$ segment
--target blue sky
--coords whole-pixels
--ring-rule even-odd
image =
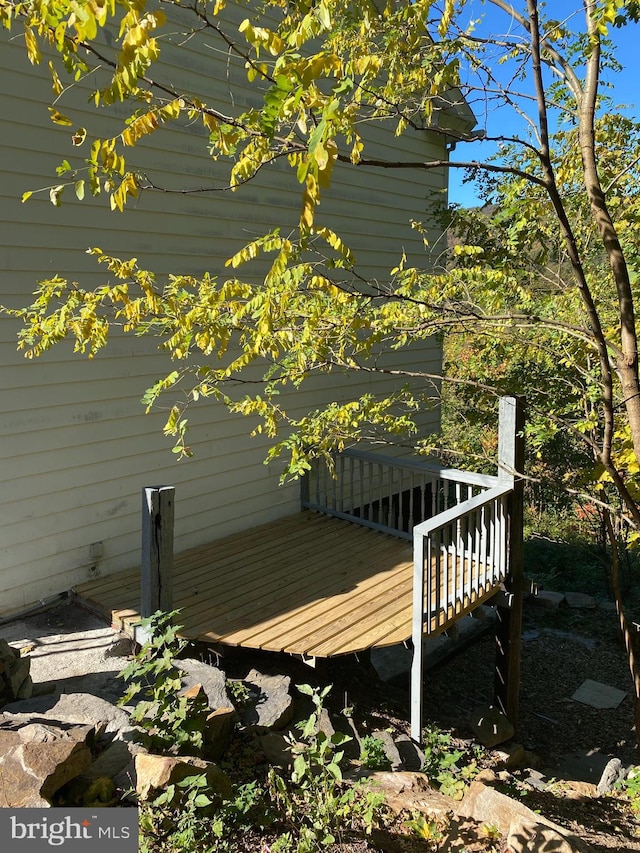
[[[624,70],[617,74],[609,73],[604,77],[614,85],[611,93],[616,103],[626,106],[626,113],[637,118],[640,84],[640,24],[631,24],[618,29],[611,28],[610,37],[615,46],[616,57]],[[504,13],[479,0],[467,0],[464,7],[464,17],[469,20],[483,19],[477,30],[478,34],[503,34],[508,31],[508,19]],[[524,133],[525,123],[509,107],[478,115],[479,127],[484,127],[489,135],[498,135],[502,133]],[[476,204],[478,200],[472,184],[462,184],[463,170],[452,169],[450,176],[450,201],[466,205]],[[577,26],[583,27],[582,0],[549,0],[547,7],[556,19],[563,19],[576,15]],[[464,143],[457,146],[451,157],[451,161],[462,161],[486,159],[490,143]],[[496,64],[496,75],[504,74],[504,69]],[[523,4],[515,1],[514,6],[520,8]]]

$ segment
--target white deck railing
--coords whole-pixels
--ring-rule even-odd
[[[315,466],[303,482],[302,506],[403,538],[412,540],[414,527],[421,522],[453,507],[498,484],[498,477],[446,468],[419,460],[386,456],[364,451],[351,449],[335,456],[333,472],[326,466]]]
[[[336,455],[332,472],[325,466],[314,468],[302,481],[302,506],[413,541],[414,554],[411,697],[411,735],[417,742],[421,741],[422,714],[423,642],[426,635],[439,633],[497,592],[514,569],[511,563],[511,537],[522,537],[522,529],[514,531],[510,511],[516,478],[517,402],[515,398],[503,398],[500,403],[499,477],[441,467],[415,459],[390,457],[352,449]]]
[[[509,549],[509,523],[508,500],[514,486],[507,482],[489,489],[415,526],[413,530],[414,553],[413,606],[413,658],[411,676],[411,735],[417,741],[421,740],[422,715],[423,641],[425,635],[439,633],[459,617],[469,612],[499,588],[507,577]]]

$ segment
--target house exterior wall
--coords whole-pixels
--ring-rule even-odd
[[[278,465],[263,465],[268,443],[263,437],[250,438],[251,423],[213,403],[200,404],[192,411],[189,441],[196,457],[178,463],[162,430],[164,412],[144,413],[140,396],[169,367],[165,356],[155,350],[152,341],[116,335],[107,350],[92,360],[74,354],[65,342],[33,362],[15,350],[19,322],[2,315],[0,325],[0,618],[71,587],[98,572],[103,575],[134,566],[139,561],[141,488],[167,483],[176,486],[176,552],[296,511],[299,506],[299,485],[278,486]],[[28,63],[23,47],[3,31],[0,36],[0,303],[13,308],[27,304],[38,280],[57,274],[90,286],[102,282],[105,275],[85,250],[92,245],[123,258],[134,256],[159,273],[225,274],[223,261],[253,237],[273,224],[295,225],[299,209],[299,189],[286,170],[264,170],[259,179],[233,194],[172,195],[145,193],[122,214],[110,213],[104,199],[77,202],[69,196],[59,209],[49,203],[47,192],[21,204],[22,192],[56,183],[55,166],[73,155],[67,131],[47,122],[50,87],[45,71]],[[424,219],[426,198],[445,189],[445,171],[434,171],[418,178],[425,186],[416,192],[416,174],[373,174],[337,170],[332,197],[323,200],[320,211],[363,259],[365,272],[382,278],[397,261],[402,247],[410,257],[421,251],[421,239],[408,225],[409,218]],[[194,132],[168,129],[133,154],[153,177],[168,187],[200,186],[222,176],[221,167],[207,157],[205,140]],[[200,89],[227,91],[226,56],[214,62],[203,46],[191,43],[186,53],[167,49],[167,61],[175,64],[175,74],[200,74]],[[328,400],[356,395],[374,381],[326,376],[296,392],[295,409],[301,411]],[[435,339],[412,350],[411,362],[435,373],[440,369],[440,349]],[[81,89],[57,107],[80,125],[93,123]],[[444,153],[431,138],[412,142],[411,156],[443,158]],[[378,140],[378,152],[391,151],[398,143],[391,134]],[[437,425],[437,411],[425,414],[425,430]],[[89,546],[102,541],[103,556],[96,562]],[[406,365],[407,354],[397,353],[391,358]]]

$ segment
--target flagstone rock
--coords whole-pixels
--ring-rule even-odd
[[[611,792],[615,784],[627,776],[628,769],[623,766],[619,758],[612,758],[607,764],[597,785],[597,793],[602,796]]]
[[[496,758],[509,770],[524,767],[526,764],[528,754],[523,745],[515,743],[512,743],[496,751]]]
[[[587,594],[579,592],[565,592],[565,600],[569,607],[575,609],[594,609],[596,606],[596,602],[594,598]]]
[[[33,684],[30,674],[30,658],[26,656],[21,656],[20,651],[14,648],[4,639],[0,639],[0,708],[15,700],[31,697],[33,690]]]
[[[126,711],[99,697],[88,693],[62,693],[34,697],[5,706],[0,714],[0,722],[9,716],[15,720],[27,721],[36,713],[39,717],[49,720],[63,720],[68,723],[91,725],[103,724],[102,729],[107,732],[116,732],[129,724],[129,716]]]
[[[381,741],[385,754],[389,763],[390,770],[397,771],[403,769],[403,762],[397,747],[390,733],[385,730],[376,730],[371,733],[371,736]]]
[[[293,718],[294,704],[290,691],[291,677],[284,675],[266,675],[253,668],[243,680],[254,698],[248,704],[243,715],[243,723],[247,726],[252,726],[258,728],[279,730],[284,729]]]
[[[141,800],[153,799],[159,791],[163,790],[169,785],[178,783],[190,776],[205,775],[208,785],[207,795],[213,793],[226,798],[230,797],[232,793],[232,784],[227,775],[216,764],[194,756],[182,756],[178,757],[158,755],[146,753],[141,753],[135,756],[136,790]]]
[[[263,753],[267,762],[272,765],[287,769],[291,768],[293,761],[293,757],[290,742],[279,732],[269,731],[258,737],[258,742],[259,748]]]
[[[92,780],[105,776],[114,778],[126,768],[134,759],[136,754],[147,751],[142,745],[124,740],[114,740],[97,756],[85,773],[81,774],[83,779]]]
[[[211,711],[206,720],[206,727],[203,734],[204,738],[203,755],[213,761],[219,760],[228,748],[238,716],[227,691],[225,673],[216,667],[194,659],[180,659],[174,663],[183,671],[182,683],[183,687],[182,695],[196,698],[201,690]]]
[[[541,853],[552,850],[556,853],[575,853],[575,851],[587,851],[591,849],[568,834],[559,826],[533,811],[526,806],[476,779],[472,782],[463,799],[455,810],[460,817],[467,817],[484,824],[497,827],[501,834],[509,837],[510,850],[525,853]]]
[[[538,607],[553,609],[558,607],[565,602],[565,595],[564,593],[547,590],[539,590],[536,595],[530,597],[528,600]]]
[[[218,668],[195,659],[177,659],[174,665],[183,671],[182,684],[185,689],[193,688],[196,684],[201,684],[206,695],[209,707],[213,710],[224,708],[232,708],[233,704],[229,696],[226,686],[226,677],[224,672]]]
[[[69,725],[53,721],[24,724],[18,722],[10,723],[5,721],[0,728],[0,775],[2,782],[0,789],[0,808],[49,807],[56,792],[72,779],[84,772],[91,764],[91,753],[87,742],[94,734],[94,727],[83,725]]]
[[[627,696],[625,692],[609,685],[594,681],[590,679],[586,679],[575,692],[571,697],[574,701],[578,701],[597,709],[610,709],[617,708]]]
[[[418,771],[423,767],[425,760],[425,756],[423,751],[407,734],[400,734],[395,737],[395,744],[401,758],[404,770],[413,771]]]
[[[402,771],[398,772],[388,771],[379,771],[370,775],[366,781],[367,788],[373,792],[383,794],[386,802],[390,809],[398,814],[404,811],[417,811],[432,818],[445,817],[452,811],[454,801],[447,797],[431,786],[425,774],[418,772]]]
[[[202,731],[203,741],[201,752],[204,757],[214,761],[219,759],[224,754],[230,743],[237,718],[235,707],[218,708],[206,714]],[[196,701],[197,707],[206,709],[207,705],[206,695],[202,684],[198,683],[182,692],[182,696]]]

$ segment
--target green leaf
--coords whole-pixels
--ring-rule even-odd
[[[307,763],[304,755],[297,755],[294,760],[293,769],[295,776],[296,783],[300,783],[304,778],[306,774],[307,770]]]

